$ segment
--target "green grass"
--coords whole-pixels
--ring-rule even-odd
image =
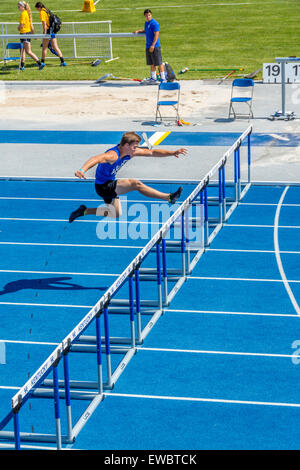
[[[160,36],[162,47],[163,59],[170,63],[176,74],[184,67],[195,68],[228,68],[238,66],[244,69],[245,73],[249,73],[261,67],[264,62],[274,62],[275,56],[299,55],[300,31],[298,20],[300,13],[300,2],[295,0],[151,0],[152,16],[159,21],[161,29]],[[145,38],[123,38],[113,40],[113,53],[115,57],[120,56],[119,60],[91,68],[92,59],[69,60],[67,68],[60,68],[58,60],[51,60],[43,71],[38,71],[28,57],[25,73],[18,73],[15,64],[9,65],[6,70],[0,72],[0,80],[38,80],[42,79],[57,80],[94,80],[107,73],[116,75],[141,79],[149,75],[149,69],[145,63]],[[81,21],[112,20],[112,32],[130,32],[144,26],[143,10],[149,6],[137,0],[101,0],[96,6],[97,10],[94,14],[82,13],[83,0],[67,0],[63,2],[56,0],[45,2],[52,11],[56,11],[63,21]],[[16,7],[16,0],[7,0],[0,5],[0,22],[18,21],[19,13]],[[214,78],[222,76],[225,72],[190,72],[177,76],[181,79],[191,79]],[[34,8],[35,0],[30,3],[33,13],[34,22],[39,21],[39,15]]]

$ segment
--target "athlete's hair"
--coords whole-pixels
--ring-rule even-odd
[[[47,8],[45,6],[42,2],[38,2],[35,4],[35,8]]]
[[[151,13],[152,15],[152,11],[150,9],[146,9],[145,11],[144,9],[144,15],[148,13]]]
[[[28,14],[30,21],[31,25],[32,23],[32,15],[30,5],[25,1],[19,1],[18,4],[19,5],[23,7],[24,7]]]
[[[121,139],[120,145],[122,146],[128,143],[129,145],[133,143],[140,143],[142,139],[141,138],[139,135],[134,132],[127,132],[125,133],[124,133]]]

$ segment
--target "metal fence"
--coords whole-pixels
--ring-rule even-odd
[[[56,36],[59,42],[59,46],[62,51],[65,58],[102,58],[113,59],[111,29],[111,21],[94,21],[92,22],[63,22],[60,30]],[[17,31],[18,23],[0,23],[0,32],[2,36],[19,34]],[[41,39],[36,38],[31,41],[32,50],[36,55],[40,56],[41,52]],[[9,37],[2,37],[2,57],[10,53],[6,50],[7,42],[16,41],[18,38],[12,39]],[[42,27],[41,23],[33,23],[35,32],[37,36],[42,34]],[[101,34],[101,37],[93,37],[92,34]],[[59,37],[62,35],[70,35],[70,37]],[[76,36],[83,34],[89,37]],[[49,53],[49,58],[52,56]]]

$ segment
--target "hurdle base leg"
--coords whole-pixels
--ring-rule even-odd
[[[294,112],[287,111],[283,113],[282,111],[277,111],[272,115],[270,115],[269,120],[283,120],[287,121],[292,120],[296,118],[296,116]]]

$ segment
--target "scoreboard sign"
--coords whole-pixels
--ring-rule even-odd
[[[281,83],[281,67],[285,65],[285,83],[300,83],[300,61],[298,62],[274,63],[263,63],[263,83]]]

